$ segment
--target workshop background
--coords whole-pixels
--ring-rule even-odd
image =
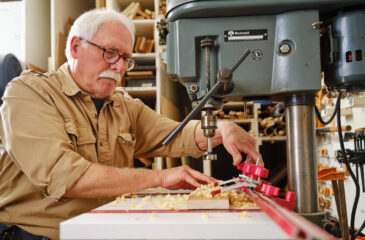
[[[21,1],[0,1],[0,88],[2,93],[8,81],[22,70],[31,69],[42,72],[55,70],[67,60],[64,55],[65,41],[73,20],[83,12],[89,9],[103,7],[119,10],[132,18],[136,26],[136,40],[133,57],[137,63],[136,68],[125,76],[118,91],[122,91],[122,86],[134,97],[140,98],[158,113],[176,120],[182,120],[191,109],[190,103],[185,88],[178,83],[170,80],[166,72],[166,43],[159,37],[162,32],[157,27],[166,10],[166,2],[162,0],[142,0],[138,1],[116,0],[84,0],[80,1],[68,0],[25,0]],[[222,110],[213,112],[219,119],[236,122],[256,138],[260,152],[262,153],[266,168],[270,170],[269,182],[283,189],[287,188],[285,118],[282,104],[277,102],[258,102],[236,103],[231,102],[224,105]],[[353,132],[357,129],[365,128],[365,93],[360,93],[343,95],[341,110],[342,125],[352,126],[348,132]],[[318,155],[318,168],[337,167],[338,170],[346,170],[342,163],[339,163],[336,153],[340,148],[337,132],[331,130],[327,132],[318,132],[316,139]],[[202,161],[198,161],[186,157],[179,159],[166,158],[144,159],[136,159],[136,166],[159,169],[173,167],[183,164],[187,164],[203,172],[204,168]],[[217,147],[218,161],[212,163],[212,175],[219,179],[227,179],[237,175],[239,171],[232,166],[229,154],[221,147]],[[331,181],[319,183],[319,200],[321,208],[329,212],[336,218],[337,214]],[[322,88],[317,99],[317,106],[326,120],[335,109],[336,97]],[[355,194],[355,188],[351,179],[348,175],[345,185],[348,220],[350,216]],[[365,218],[365,196],[361,193],[356,218],[355,227],[359,228]],[[359,174],[361,192],[365,192],[363,170]],[[345,148],[354,149],[354,140],[350,138],[345,143]],[[336,127],[335,119],[329,126]],[[353,171],[360,171],[353,165]],[[324,127],[318,123],[317,128]]]

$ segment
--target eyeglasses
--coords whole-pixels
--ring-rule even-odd
[[[113,49],[107,49],[100,46],[94,43],[82,38],[79,39],[86,41],[87,43],[100,49],[103,51],[103,58],[105,62],[109,64],[113,64],[119,61],[120,58],[122,58],[124,62],[127,66],[127,71],[129,71],[133,69],[135,65],[135,61],[132,58],[121,55],[117,50]]]

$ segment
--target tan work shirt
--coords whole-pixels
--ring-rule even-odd
[[[202,154],[195,142],[194,133],[196,122],[190,122],[178,136],[166,147],[162,147],[161,143],[177,125],[175,121],[162,117],[146,106],[139,100],[126,96],[120,92],[116,92],[107,98],[98,116],[95,106],[90,96],[79,88],[71,76],[66,63],[58,71],[44,75],[30,71],[23,72],[21,76],[11,81],[7,87],[3,98],[4,102],[0,109],[0,136],[2,144],[0,151],[1,155],[0,164],[0,223],[9,225],[14,224],[33,234],[44,236],[54,239],[59,239],[59,222],[88,211],[114,199],[90,199],[62,198],[66,191],[72,187],[79,178],[92,163],[98,163],[118,167],[133,167],[133,159],[140,157],[169,156],[174,157],[190,155],[196,157]]]

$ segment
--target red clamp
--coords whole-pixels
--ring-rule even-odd
[[[269,173],[268,169],[258,166],[254,164],[246,163],[242,163],[238,165],[237,168],[242,171],[242,174],[247,176],[252,179],[257,180],[258,177],[263,178],[267,178],[267,177]]]
[[[282,206],[288,209],[294,211],[295,205],[296,193],[288,191],[286,195],[285,199],[278,198],[279,193],[280,189],[277,187],[271,186],[271,183],[263,180],[260,180],[256,187],[256,191],[264,193],[265,195],[269,197]],[[246,175],[249,179],[257,180],[258,177],[263,178],[268,178],[269,170],[263,167],[258,166],[254,164],[246,163],[241,163],[236,167],[242,171],[242,175]],[[237,189],[242,191],[247,192],[247,187],[241,187]],[[246,180],[240,180],[241,182]]]

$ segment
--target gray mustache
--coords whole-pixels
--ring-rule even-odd
[[[108,70],[106,71],[102,71],[104,72],[100,73],[99,77],[109,78],[115,80],[118,84],[121,80],[121,75],[112,71]]]

